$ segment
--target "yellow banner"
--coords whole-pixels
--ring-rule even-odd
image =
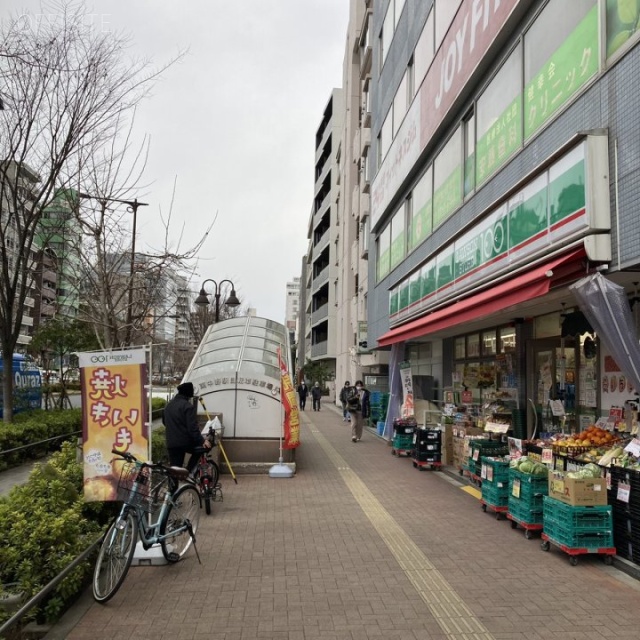
[[[144,350],[138,350],[142,355],[128,350],[103,354],[80,354],[83,421],[84,492],[85,501],[111,501],[117,499],[117,488],[122,462],[112,451],[130,452],[139,459],[148,460],[148,407],[145,388],[146,368],[144,361]]]

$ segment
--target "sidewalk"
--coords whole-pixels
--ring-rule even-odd
[[[414,469],[409,459],[393,457],[386,443],[366,430],[361,442],[351,443],[349,425],[342,422],[339,412],[326,405],[320,412],[302,412],[302,445],[296,455],[298,472],[293,479],[273,479],[266,476],[238,476],[238,485],[223,475],[224,503],[215,503],[213,516],[201,515],[198,543],[202,566],[191,552],[184,561],[174,566],[133,567],[118,594],[106,606],[93,603],[89,592],[49,634],[47,639],[96,640],[142,638],[161,640],[365,640],[371,638],[406,640],[582,640],[638,638],[640,583],[596,558],[582,557],[577,567],[571,567],[566,556],[557,550],[542,553],[538,539],[527,540],[507,522],[482,511],[478,500],[463,489],[463,484],[443,472]]]

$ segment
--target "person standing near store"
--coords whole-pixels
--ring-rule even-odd
[[[190,381],[178,385],[176,395],[165,407],[163,420],[165,427],[165,436],[170,465],[174,466],[183,467],[186,452],[191,454],[186,467],[190,473],[196,465],[199,457],[192,454],[196,447],[211,448],[211,443],[202,435],[197,422],[197,409],[193,402],[194,394],[194,386]]]
[[[349,412],[347,408],[347,400],[350,388],[350,381],[345,381],[344,385],[340,392],[339,397],[342,406],[343,416],[343,422],[350,421],[350,417]]]
[[[318,382],[316,381],[314,386],[311,391],[312,398],[313,404],[313,411],[320,411],[320,405],[322,393],[321,389]]]
[[[352,441],[356,442],[361,440],[365,419],[369,418],[369,399],[370,395],[368,390],[364,388],[362,381],[358,380],[355,384],[355,387],[350,390],[347,400],[347,406],[351,416],[352,434]]]
[[[308,393],[308,389],[303,379],[297,389],[297,391],[299,398],[300,409],[304,412],[307,397]]]

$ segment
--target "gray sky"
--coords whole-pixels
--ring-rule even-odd
[[[332,88],[341,85],[348,12],[348,0],[106,0],[82,3],[94,28],[127,33],[132,37],[131,55],[151,58],[158,67],[181,50],[189,49],[185,57],[166,71],[136,116],[136,131],[139,138],[148,133],[152,142],[144,182],[151,186],[142,194],[150,206],[139,211],[138,247],[163,245],[159,211],[168,212],[174,183],[177,179],[172,228],[177,235],[186,222],[182,247],[194,246],[217,211],[217,221],[199,254],[195,288],[206,278],[233,280],[241,301],[257,308],[258,315],[283,322],[285,305],[285,283],[300,274],[301,258],[307,247],[306,232],[313,198],[314,136]],[[25,0],[2,0],[0,18],[27,10],[42,12],[40,2]]]

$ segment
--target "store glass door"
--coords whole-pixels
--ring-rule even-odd
[[[574,430],[576,421],[577,375],[577,355],[574,340],[569,338],[562,340],[559,338],[531,341],[527,354],[528,368],[528,396],[529,414],[528,430],[531,435],[537,423],[537,433]],[[554,414],[551,400],[561,400],[565,413],[564,418]]]

